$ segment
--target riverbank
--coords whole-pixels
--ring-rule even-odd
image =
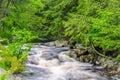
[[[55,42],[39,43],[34,43],[34,44],[29,53],[28,58],[26,64],[26,70],[22,72],[19,74],[14,74],[14,77],[13,75],[12,80],[69,80],[67,79],[76,80],[81,80],[79,79],[86,80],[99,80],[120,80],[119,67],[120,64],[115,61],[115,62],[106,58],[100,57],[101,56],[96,57],[92,54],[91,54],[82,46],[77,44],[71,48],[71,44],[70,46],[67,41],[53,41]]]
[[[48,45],[45,43],[44,45],[38,44],[32,47],[32,48],[29,54],[28,59],[26,63],[26,70],[20,74],[17,75],[12,79],[17,80],[94,80],[92,79],[97,80],[109,80],[106,78],[97,71],[96,72],[93,70],[97,70],[97,67],[93,66],[92,64],[80,62],[76,61],[75,58],[69,57],[68,54],[73,51],[73,50],[68,47],[57,47]]]
[[[112,58],[108,58],[95,54],[93,50],[92,52],[90,49],[84,47],[80,44],[70,45],[72,44],[67,41],[62,40],[60,41],[58,40],[56,41],[45,43],[45,45],[60,47],[66,47],[64,46],[70,47],[72,46],[73,51],[68,54],[70,57],[74,58],[78,61],[81,62],[85,62],[90,63],[96,66],[102,66],[103,69],[100,73],[106,76],[107,77],[111,78],[111,80],[119,80],[120,78],[120,62],[117,62],[115,58],[111,59]]]

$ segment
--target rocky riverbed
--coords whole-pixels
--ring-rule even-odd
[[[28,59],[26,63],[26,70],[23,72],[17,75],[13,75],[15,76],[11,79],[14,80],[111,80],[107,78],[104,75],[100,74],[100,70],[102,70],[104,69],[100,66],[93,66],[93,65],[88,63],[84,63],[76,61],[77,60],[68,56],[68,54],[73,50],[68,48],[70,47],[57,47],[45,45],[38,44],[40,45],[37,45],[33,46],[29,54]]]
[[[75,46],[78,48],[74,49],[71,49],[70,46],[68,46],[67,42],[61,41],[63,42],[55,41],[57,42],[39,43],[35,44],[31,49],[29,53],[28,60],[27,58],[26,65],[26,70],[22,72],[19,74],[14,74],[11,78],[10,80],[120,80],[120,74],[115,72],[117,71],[115,70],[119,71],[119,64],[113,62],[113,61],[103,58],[98,57],[99,62],[96,62],[96,64],[90,63],[90,62],[92,59],[94,57],[88,54],[87,55],[80,49],[82,48],[84,48],[80,45]],[[78,57],[78,52],[76,55],[76,51],[80,50],[79,53],[82,56]],[[5,71],[2,69],[0,69],[0,74],[1,74]],[[107,67],[112,67],[114,66],[114,69],[113,70]],[[115,64],[116,64],[115,67],[114,64]],[[101,62],[102,64],[99,63]]]

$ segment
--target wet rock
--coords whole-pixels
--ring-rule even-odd
[[[93,66],[93,70],[91,71],[96,72],[103,72],[104,70],[105,69],[101,66]]]
[[[83,55],[88,55],[90,53],[86,50],[80,49],[82,50],[78,49],[74,49],[74,53],[78,56],[76,57],[79,57]]]
[[[55,46],[56,45],[55,42],[48,42],[44,44],[47,46]]]
[[[80,55],[82,56],[78,57],[78,60],[82,62],[86,62],[93,63],[93,59],[94,57],[93,56],[89,54],[90,55]]]
[[[107,69],[112,68],[114,69],[116,66],[117,68],[119,64],[114,60],[111,60],[107,58],[100,58],[98,59],[101,64],[104,68],[109,68]]]
[[[68,41],[62,40],[57,40],[55,41],[46,43],[44,44],[50,46],[63,47],[68,46]]]
[[[68,46],[68,41],[60,40],[62,41],[58,40],[56,41],[55,42],[55,46],[59,47],[63,47]]]
[[[60,61],[61,62],[68,62],[75,61],[75,59],[71,58],[68,56],[64,54],[63,56],[63,54],[59,54],[58,58]]]
[[[83,49],[84,47],[80,44],[75,44],[75,48],[78,49]]]
[[[58,56],[59,55],[54,52],[50,51],[42,51],[40,54],[41,59],[42,58],[45,58],[46,60],[50,60],[54,58],[57,58]]]
[[[68,50],[70,51],[65,51],[60,53],[60,54],[66,55],[74,59],[78,58],[77,57],[77,55],[73,52],[75,51]]]
[[[117,70],[117,72],[120,72],[120,65]]]
[[[36,54],[30,55],[29,54],[28,60],[27,64],[26,62],[27,69],[23,72],[22,73],[17,75],[17,77],[21,77],[19,79],[24,80],[108,80],[105,77],[100,75],[97,71],[95,72],[93,72],[93,68],[95,68],[91,65],[93,64],[85,63],[81,63],[77,61],[72,57],[68,56],[69,52],[73,52],[72,51],[63,47],[62,48],[48,46],[38,45],[40,46],[36,46],[32,48],[34,49],[30,49],[36,52]],[[13,79],[16,80],[19,78],[17,78]],[[87,58],[85,58],[86,61]],[[84,56],[86,57],[88,56]]]
[[[114,66],[114,62],[110,60],[107,60],[107,62],[106,60],[107,68],[110,68]]]
[[[34,55],[32,56],[28,56],[27,64],[28,63],[29,63],[37,65],[39,64],[39,56],[38,55]]]
[[[33,51],[31,51],[27,54],[32,55],[37,54],[37,52]]]

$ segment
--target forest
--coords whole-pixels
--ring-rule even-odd
[[[40,38],[47,39],[47,41],[63,40],[76,42],[74,43],[79,44],[80,44],[85,47],[92,53],[89,54],[94,54],[98,56],[103,57],[107,59],[114,60],[118,63],[120,62],[120,0],[0,0],[0,68],[2,68],[7,71],[1,75],[0,76],[0,80],[5,80],[6,76],[9,72],[12,72],[12,74],[17,74],[25,70],[25,62],[27,58],[28,54],[27,54],[30,50],[30,49],[33,45],[34,44],[29,44],[30,43],[40,42],[36,40]],[[23,44],[28,44],[28,48],[20,48],[25,45]],[[97,60],[98,59],[94,59],[93,61]]]

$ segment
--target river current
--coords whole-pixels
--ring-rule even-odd
[[[102,75],[97,71],[95,71],[95,67],[92,64],[79,62],[77,61],[73,58],[68,56],[68,55],[72,50],[67,47],[57,47],[45,45],[37,44],[32,47],[27,60],[26,63],[26,70],[20,74],[16,75],[13,79],[14,80],[108,80],[107,78]]]

